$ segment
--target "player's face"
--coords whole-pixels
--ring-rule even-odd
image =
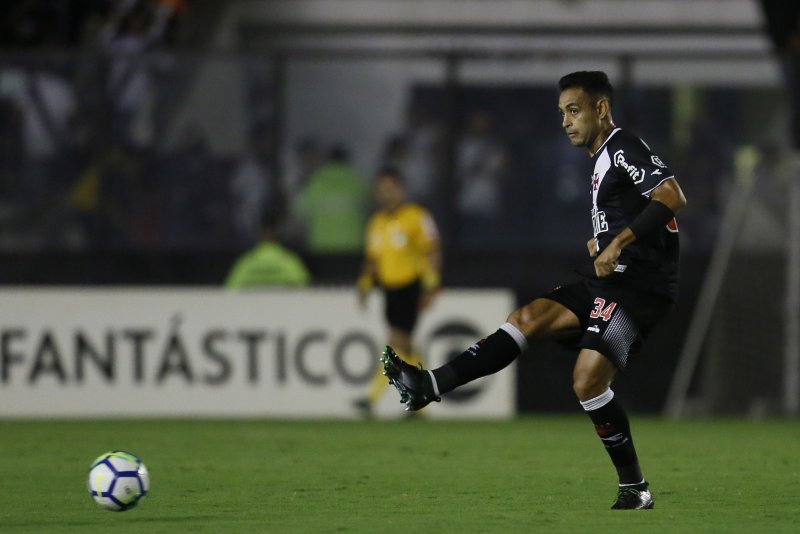
[[[558,108],[562,118],[562,125],[570,141],[573,146],[586,147],[592,151],[602,130],[602,125],[598,103],[593,101],[589,95],[581,88],[569,88],[561,92],[559,99]]]
[[[401,183],[389,176],[380,176],[376,182],[375,197],[379,206],[385,209],[392,209],[403,203],[405,199],[405,190]]]

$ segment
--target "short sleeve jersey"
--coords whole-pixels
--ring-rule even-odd
[[[367,226],[366,245],[366,257],[375,262],[377,279],[383,287],[394,289],[407,285],[419,279],[428,267],[428,255],[438,243],[439,239],[438,231],[433,219],[427,210],[417,204],[407,203],[391,212],[383,210],[377,212],[370,219]]]
[[[616,128],[593,157],[594,170],[591,181],[592,210],[591,215],[594,235],[597,239],[599,252],[603,250],[617,234],[629,226],[649,203],[651,192],[663,182],[673,177],[671,171],[650,149],[640,138]],[[639,238],[622,250],[617,269],[607,280],[611,283],[638,288],[657,293],[673,300],[677,299],[678,283],[679,243],[677,222],[673,220],[657,232]]]

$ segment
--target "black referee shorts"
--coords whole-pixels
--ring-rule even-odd
[[[418,279],[410,284],[397,288],[384,288],[385,298],[385,317],[389,326],[409,333],[413,332],[419,316],[419,306],[421,295],[421,284]]]
[[[638,353],[651,330],[670,313],[674,305],[670,299],[657,294],[632,288],[621,287],[590,280],[584,280],[568,285],[561,286],[542,296],[560,303],[576,314],[581,324],[582,336],[574,340],[573,347],[595,350],[607,357],[619,370],[624,370]]]

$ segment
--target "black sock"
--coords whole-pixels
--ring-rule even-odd
[[[598,397],[581,403],[594,424],[596,431],[607,451],[618,473],[620,485],[638,484],[644,480],[635,449],[630,429],[629,421],[624,410],[614,398],[612,390],[609,389]]]
[[[520,344],[508,332],[501,328],[486,338],[481,340],[448,363],[441,367],[432,371],[440,394],[447,393],[460,386],[483,376],[495,373],[512,363],[521,352]],[[523,334],[516,331],[521,337],[521,342],[525,343]]]

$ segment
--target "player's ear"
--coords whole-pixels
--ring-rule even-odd
[[[596,111],[599,118],[602,119],[606,118],[610,113],[610,107],[608,99],[604,98],[599,98],[596,104]]]

